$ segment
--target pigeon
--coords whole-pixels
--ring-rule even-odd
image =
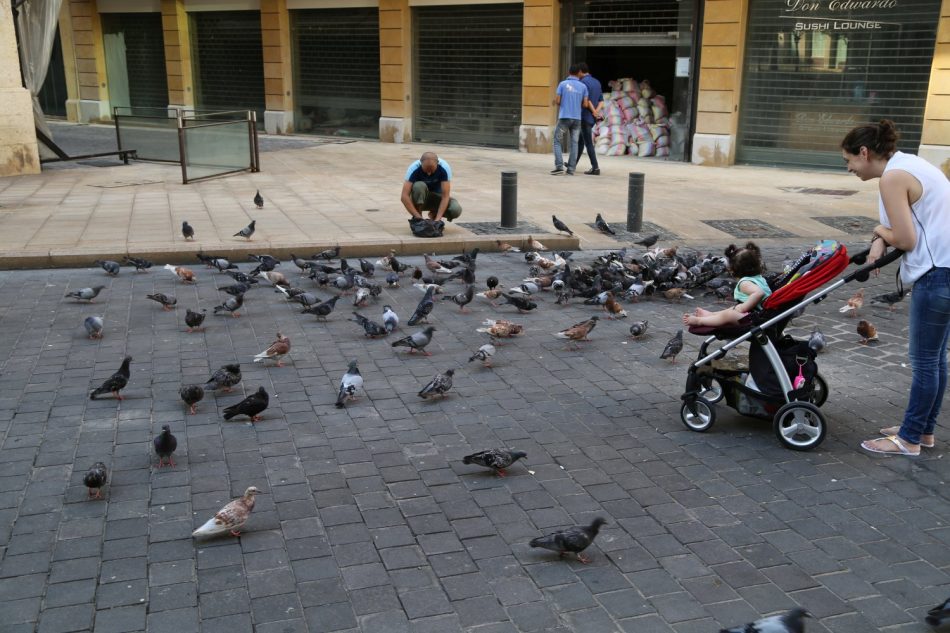
[[[155,293],[146,295],[148,299],[155,301],[161,304],[164,311],[172,310],[177,303],[177,298],[163,293]]]
[[[645,334],[648,328],[648,321],[644,320],[645,321],[636,321],[632,323],[629,330],[631,335],[634,339],[638,339],[642,338]]]
[[[126,264],[133,266],[136,270],[136,272],[141,272],[145,271],[153,266],[153,262],[146,259],[136,258],[130,256],[126,256],[124,260]]]
[[[822,352],[826,346],[826,338],[819,328],[815,326],[808,340],[808,345],[816,354]]]
[[[252,220],[249,225],[248,225],[232,236],[235,237],[243,237],[250,241],[251,237],[254,233],[256,229],[256,220]]]
[[[193,415],[196,414],[196,405],[204,398],[204,389],[199,385],[187,385],[181,387],[179,391],[180,398],[189,406],[189,413]]]
[[[418,393],[419,397],[425,400],[433,396],[438,395],[444,398],[446,394],[451,388],[453,383],[454,369],[448,369],[444,374],[436,374]]]
[[[606,222],[603,218],[599,212],[595,218],[595,225],[598,230],[604,233],[612,235],[616,235],[616,233]]]
[[[303,274],[309,271],[311,267],[311,263],[305,259],[297,257],[294,253],[290,253],[289,256],[291,260],[300,270],[302,275]]]
[[[272,271],[281,264],[280,260],[268,254],[259,255],[253,254],[249,254],[249,258],[253,261],[257,261],[259,265],[254,269],[258,272],[267,272]]]
[[[689,299],[693,299],[694,297],[686,293],[686,289],[679,287],[671,288],[664,291],[664,297],[671,301],[680,302],[684,298]]]
[[[887,293],[872,297],[871,302],[873,304],[880,304],[887,305],[889,311],[895,310],[896,304],[902,301],[905,295],[910,293],[899,291],[896,291]]]
[[[364,259],[360,258],[359,262],[363,275],[369,277],[373,277],[375,273],[375,268],[374,264]]]
[[[155,452],[159,457],[158,467],[161,469],[166,458],[173,469],[175,465],[172,455],[177,447],[177,438],[171,433],[169,425],[163,425],[161,433],[153,439],[153,443]]]
[[[368,298],[370,297],[370,291],[364,288],[358,288],[355,293],[354,298],[353,305],[356,307],[366,307]]]
[[[195,281],[196,277],[193,271],[185,267],[177,267],[167,264],[166,264],[164,268],[172,272],[184,283],[190,283]]]
[[[434,306],[433,297],[435,291],[433,287],[429,287],[417,306],[415,311],[408,321],[408,325],[414,326],[421,322],[428,323],[427,318]]]
[[[242,295],[252,287],[248,284],[239,282],[231,285],[219,287],[218,290],[234,296]]]
[[[654,234],[647,236],[638,241],[634,242],[634,244],[649,248],[655,245],[659,238],[659,234]]]
[[[925,620],[930,625],[936,627],[950,621],[950,598],[948,600],[937,606],[929,610]]]
[[[385,326],[381,325],[354,311],[353,314],[355,318],[350,320],[357,322],[364,330],[365,336],[371,338],[386,336],[389,332]]]
[[[185,240],[190,240],[194,239],[195,235],[194,229],[187,221],[183,221],[181,231],[183,236]]]
[[[238,268],[237,264],[230,262],[228,259],[219,257],[220,258],[214,258],[210,260],[210,267],[215,268],[220,272],[225,272],[228,270],[235,270]]]
[[[573,232],[569,229],[567,225],[557,218],[556,215],[552,215],[553,224],[556,230],[559,231],[568,233],[570,236],[574,236]]]
[[[492,367],[492,358],[495,353],[495,347],[491,342],[483,345],[470,357],[468,362],[472,362],[476,360],[481,360],[484,367]]]
[[[224,365],[213,373],[204,386],[204,390],[213,390],[222,389],[227,392],[231,392],[231,387],[241,382],[242,378],[240,367],[238,363]]]
[[[253,363],[262,362],[267,359],[276,360],[278,367],[282,367],[282,363],[281,358],[289,353],[291,346],[291,342],[289,338],[277,332],[275,341],[266,349],[253,357]]]
[[[615,319],[626,318],[627,314],[620,304],[616,301],[612,292],[608,291],[606,299],[603,306],[608,315],[608,319]]]
[[[245,415],[249,417],[252,423],[261,420],[260,414],[268,407],[269,401],[269,395],[262,385],[256,392],[248,396],[243,400],[224,409],[223,414],[224,419],[229,420],[238,415]]]
[[[503,294],[502,296],[508,304],[514,305],[517,309],[519,313],[524,313],[529,312],[537,308],[537,303],[534,302],[525,297],[511,294]]]
[[[133,358],[127,355],[124,359],[119,369],[113,374],[97,388],[91,391],[89,395],[90,400],[96,400],[99,395],[110,393],[118,400],[124,400],[119,392],[127,386],[130,375],[129,366]]]
[[[493,338],[507,338],[522,334],[524,330],[524,326],[505,320],[495,320],[487,319],[483,324],[484,327],[476,329],[476,332],[487,333]]]
[[[852,297],[848,299],[846,305],[839,308],[839,313],[848,313],[848,317],[855,317],[858,311],[863,307],[864,299],[864,288],[860,288]]]
[[[573,345],[570,349],[577,349],[576,342],[581,341],[589,341],[588,334],[596,327],[599,316],[592,316],[590,319],[576,324],[553,335],[558,338],[567,339],[571,341]]]
[[[465,306],[471,302],[474,296],[474,290],[472,285],[467,285],[464,291],[451,296],[442,297],[443,301],[450,300],[459,306],[461,312],[466,312]]]
[[[244,297],[243,293],[242,295],[230,296],[220,305],[213,307],[213,313],[217,315],[223,312],[230,312],[234,318],[241,316],[237,311],[243,306]]]
[[[243,496],[230,502],[220,510],[209,520],[193,532],[192,537],[207,537],[216,536],[228,532],[235,537],[240,535],[239,529],[246,523],[255,505],[255,495],[260,492],[256,487],[252,486],[247,488]]]
[[[194,311],[190,309],[186,309],[185,322],[188,327],[187,333],[191,333],[197,329],[203,329],[201,327],[206,315],[206,310],[202,309],[200,312]]]
[[[315,315],[318,319],[322,319],[325,321],[327,316],[333,311],[336,303],[341,297],[337,295],[321,303],[313,306],[307,307],[302,310],[302,313],[311,314]]]
[[[341,378],[337,400],[335,404],[336,408],[343,408],[346,401],[354,399],[363,386],[363,379],[359,371],[357,361],[354,360],[349,363],[347,372]]]
[[[489,289],[496,289],[499,285],[499,279],[495,276],[489,276],[486,280],[486,284]]]
[[[390,305],[383,305],[383,318],[385,329],[390,333],[398,327],[399,323],[399,318]]]
[[[463,464],[476,464],[494,470],[499,477],[505,477],[506,473],[505,469],[509,467],[518,460],[527,457],[527,453],[520,451],[513,451],[503,448],[495,448],[474,453],[463,457]]]
[[[444,267],[442,264],[435,260],[427,254],[424,254],[424,259],[426,267],[433,273],[447,274],[451,274],[451,270]]]
[[[683,350],[683,331],[681,328],[667,343],[663,351],[660,356],[660,359],[670,359],[672,364],[675,364],[675,358]]]
[[[99,266],[108,274],[112,276],[117,276],[120,271],[120,263],[110,260],[95,260],[94,263]]]
[[[542,243],[536,240],[530,234],[528,239],[527,244],[530,249],[534,251],[545,251],[548,249]]]
[[[425,351],[425,347],[431,342],[432,335],[435,330],[434,326],[429,326],[422,330],[390,344],[394,348],[403,346],[410,348],[410,353],[414,353],[417,350],[421,351],[427,356],[431,356],[431,353]]]
[[[252,274],[264,279],[275,286],[281,285],[279,286],[289,287],[290,285],[284,274],[276,271],[266,271],[254,270]]]
[[[503,254],[514,253],[520,253],[522,250],[506,242],[503,242],[499,240],[496,240],[496,244],[498,248]]]
[[[560,557],[569,552],[575,554],[580,563],[590,563],[589,559],[583,557],[581,553],[592,544],[600,529],[607,522],[602,517],[596,517],[589,526],[577,526],[533,539],[528,543],[531,548],[541,548],[558,552]]]
[[[253,201],[257,208],[263,208],[264,204],[264,200],[258,189],[255,195]]]
[[[103,327],[103,319],[98,316],[89,316],[84,321],[84,326],[89,339],[101,339],[103,335],[102,333]]]
[[[726,629],[721,629],[719,633],[804,633],[804,618],[812,616],[805,609],[797,607],[792,609],[786,614],[767,617],[748,624]]]
[[[259,283],[258,279],[240,271],[228,270],[227,269],[226,273],[233,278],[236,282],[247,285],[253,285]]]
[[[355,281],[352,271],[348,274],[340,275],[335,278],[333,282],[334,287],[340,290],[342,294],[344,294],[355,285]]]
[[[400,287],[399,280],[399,276],[397,272],[392,272],[387,274],[385,280],[389,288],[396,288]]]
[[[101,498],[101,488],[106,484],[108,476],[105,464],[101,462],[96,462],[86,473],[83,478],[83,482],[88,490],[88,498]]]
[[[94,300],[105,286],[96,286],[92,287],[87,287],[74,291],[68,292],[65,296],[65,298],[72,298],[86,301],[90,303],[94,302]]]
[[[339,245],[338,245],[332,249],[328,249],[316,254],[311,257],[311,259],[318,259],[322,260],[327,261],[334,259],[338,257],[341,249]]]
[[[858,322],[856,330],[858,334],[862,337],[861,344],[866,345],[878,341],[878,333],[875,326],[865,319]]]

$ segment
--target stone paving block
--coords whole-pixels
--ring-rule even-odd
[[[159,633],[191,633],[199,630],[197,608],[181,608],[173,610],[156,612],[150,612],[147,617],[147,621],[146,626],[148,631]]]
[[[356,627],[357,622],[348,603],[341,602],[328,605],[306,608],[305,617],[310,631],[320,633],[345,630]]]

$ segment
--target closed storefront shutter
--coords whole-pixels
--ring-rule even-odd
[[[258,122],[262,124],[265,104],[260,13],[256,11],[232,11],[228,12],[192,12],[194,49],[197,53],[195,63],[196,89],[196,103],[199,110],[256,110]]]
[[[378,122],[380,114],[379,9],[374,7],[341,9],[301,10],[292,12],[295,43],[296,127],[298,131],[347,136],[378,137]]]
[[[168,104],[168,93],[164,49],[164,40],[161,13],[108,13],[101,16],[108,74],[110,98],[113,106],[129,106],[133,108],[166,108]]]
[[[574,19],[575,46],[642,46],[675,44],[680,26],[681,4],[675,0],[576,0]]]
[[[416,93],[414,124],[415,140],[423,142],[445,142],[517,147],[521,117],[523,4],[490,4],[483,5],[418,7],[414,9],[416,41],[415,79]]]
[[[856,125],[885,118],[894,120],[901,134],[900,150],[916,153],[919,147],[941,1],[937,0],[751,0],[745,56],[736,160],[743,163],[825,168],[842,166],[839,144],[844,135]]]

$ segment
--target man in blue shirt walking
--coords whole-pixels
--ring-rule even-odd
[[[579,160],[586,148],[591,164],[591,169],[583,173],[587,175],[600,175],[600,171],[593,141],[592,130],[597,120],[601,118],[601,112],[604,102],[602,90],[600,82],[590,74],[588,65],[584,62],[578,63],[581,73],[581,81],[588,89],[588,107],[584,108],[582,113],[580,137],[581,141],[578,145],[577,155]]]
[[[554,104],[559,106],[558,121],[553,140],[555,163],[555,169],[550,172],[553,176],[565,173],[561,141],[565,133],[569,133],[569,146],[570,150],[566,173],[570,176],[574,174],[577,158],[577,146],[580,135],[581,115],[582,109],[589,107],[588,88],[580,80],[580,67],[576,64],[572,64],[569,69],[569,76],[558,85]]]

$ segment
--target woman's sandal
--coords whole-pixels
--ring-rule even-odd
[[[918,452],[911,452],[908,447],[902,439],[895,435],[891,435],[873,440],[868,440],[861,443],[861,448],[867,451],[874,453],[888,455],[900,455],[912,457],[917,457],[921,454]],[[889,440],[897,450],[882,449],[871,446],[869,442],[879,441],[882,440]]]
[[[920,446],[924,448],[934,448],[935,444],[934,435],[921,435],[921,439]],[[889,427],[880,429],[881,435],[887,436],[898,435],[900,430],[900,426]],[[929,441],[926,441],[925,438],[929,438]]]

